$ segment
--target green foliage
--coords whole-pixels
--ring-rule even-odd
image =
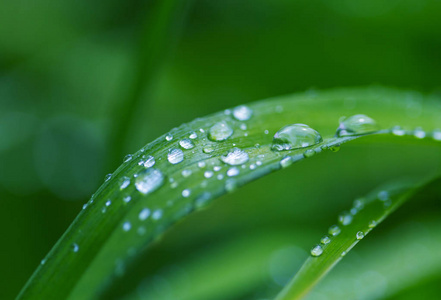
[[[44,260],[23,291],[20,298],[25,299],[44,297],[87,299],[101,296],[119,276],[131,276],[124,270],[144,254],[143,250],[156,239],[169,227],[196,209],[203,207],[210,200],[269,173],[328,150],[338,150],[341,144],[363,137],[370,144],[368,137],[373,134],[384,135],[389,143],[400,143],[404,135],[418,135],[422,131],[429,143],[438,143],[437,131],[430,130],[440,126],[439,120],[440,110],[433,98],[416,102],[420,107],[420,113],[409,120],[407,115],[415,113],[400,103],[408,93],[379,88],[370,88],[308,93],[261,101],[247,106],[251,113],[243,115],[243,107],[238,107],[185,124],[160,137],[133,155],[127,156],[124,163],[111,175],[87,204],[72,225]],[[305,148],[278,151],[273,148],[273,136],[280,128],[293,123],[304,123],[317,130],[323,137],[323,141]],[[359,111],[375,119],[382,130],[362,134],[334,137],[339,117],[356,115]],[[343,247],[347,247],[353,243],[354,234],[343,231],[341,238]],[[430,129],[426,131],[412,129],[417,125]],[[386,215],[396,207],[395,203],[382,214]],[[396,124],[408,128],[397,132]],[[384,216],[380,213],[374,219],[380,221]],[[368,212],[371,206],[366,203]],[[61,264],[63,272],[59,272]]]

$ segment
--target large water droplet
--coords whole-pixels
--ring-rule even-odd
[[[250,159],[249,158],[248,154],[244,151],[240,149],[235,147],[236,148],[231,149],[226,156],[221,156],[221,160],[225,163],[231,165],[240,165],[248,161]]]
[[[140,172],[136,178],[135,185],[137,190],[143,194],[147,194],[152,192],[159,188],[163,183],[164,181],[164,177],[161,171],[158,170],[153,168],[149,168],[144,170]]]
[[[184,159],[184,154],[182,150],[175,148],[171,149],[170,149],[167,156],[168,161],[173,164],[177,164],[183,161]]]
[[[189,149],[195,148],[194,147],[195,145],[194,144],[190,139],[184,138],[186,139],[183,139],[179,141],[179,145],[183,148],[188,150]]]
[[[209,130],[208,134],[208,138],[213,141],[223,141],[230,137],[233,133],[233,130],[224,120],[213,125]]]
[[[347,136],[358,135],[373,132],[379,130],[379,128],[375,120],[365,115],[361,114],[357,114],[341,120],[335,136]]]
[[[274,136],[273,140],[272,149],[278,151],[297,149],[311,146],[322,142],[322,138],[320,134],[315,130],[304,124],[291,124],[293,125],[288,125],[279,130]]]
[[[322,246],[318,245],[315,245],[311,250],[310,252],[312,256],[316,257],[320,256],[323,252],[323,250]]]
[[[253,112],[248,106],[242,105],[234,108],[233,113],[234,118],[240,121],[245,121],[250,119],[252,115]]]

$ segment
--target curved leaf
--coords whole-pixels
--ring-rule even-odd
[[[363,113],[377,120],[382,129],[375,134],[388,134],[391,127],[398,124],[408,126],[407,135],[421,132],[412,130],[418,125],[431,130],[441,126],[439,102],[429,98],[424,101],[416,94],[379,88],[367,89],[337,90],[320,93],[313,92],[263,101],[248,105],[253,115],[248,119],[242,121],[230,110],[199,119],[174,129],[151,143],[126,160],[100,188],[74,222],[44,260],[18,297],[23,299],[38,298],[55,298],[88,299],[98,296],[115,277],[123,275],[126,265],[131,262],[153,241],[171,225],[192,211],[202,207],[212,199],[262,176],[305,158],[305,150],[309,151],[307,157],[366,135],[339,137],[334,137],[339,117]],[[281,127],[294,123],[304,123],[319,131],[324,138],[322,142],[308,148],[285,151],[271,151],[272,137]],[[162,174],[162,178],[156,177],[159,188],[143,194],[134,186],[138,176],[144,176],[146,167],[154,168]],[[211,141],[207,136],[211,127],[218,122],[226,122],[233,130],[232,135],[222,142]],[[230,166],[221,159],[234,147],[238,147],[247,153],[249,159],[239,166]],[[403,99],[419,107],[418,114],[403,104]],[[431,133],[423,131],[425,137],[438,140],[438,130]],[[147,162],[149,155],[155,158],[155,165],[151,166],[152,161]],[[184,139],[195,146],[181,145]],[[172,163],[167,160],[170,151]]]

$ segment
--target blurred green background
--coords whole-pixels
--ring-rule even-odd
[[[282,94],[344,86],[363,86],[375,84],[415,90],[411,97],[419,97],[420,93],[441,95],[441,2],[434,0],[238,0],[150,1],[134,0],[84,1],[17,0],[0,2],[0,225],[3,243],[0,249],[0,299],[14,298],[39,263],[79,212],[82,205],[122,160],[123,154],[132,153],[170,129],[195,118],[239,104]],[[256,253],[244,267],[258,266],[254,280],[247,279],[223,295],[208,299],[245,299],[268,296],[267,291],[277,291],[300,262],[286,262],[289,253],[305,253],[334,220],[339,211],[350,206],[352,199],[397,176],[418,176],[441,170],[439,149],[430,144],[399,149],[380,140],[379,146],[369,148],[355,142],[337,154],[328,154],[265,178],[219,200],[211,207],[188,218],[151,249],[142,271],[146,282],[155,287],[149,294],[153,299],[180,299],[172,294],[177,287],[171,283],[179,272],[197,269],[204,257],[217,257],[232,264],[225,273],[232,272],[241,258],[231,258],[227,252]],[[424,225],[436,210],[432,209],[413,215],[403,212],[401,218],[410,224],[417,222],[426,231],[433,227]],[[129,281],[117,283],[108,298],[120,297],[136,286],[142,295],[143,282]],[[378,234],[380,239],[397,230],[391,219]],[[421,277],[428,284],[441,273],[437,271]],[[204,278],[204,286],[216,286],[218,278]],[[290,265],[276,276],[273,269],[280,265]],[[386,292],[379,291],[378,298],[389,297]],[[364,176],[353,176],[358,170],[363,170]],[[321,294],[316,294],[316,299],[327,299]],[[408,162],[417,153],[419,159]]]

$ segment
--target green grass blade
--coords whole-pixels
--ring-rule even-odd
[[[441,109],[433,99],[416,100],[420,108],[418,115],[414,115],[409,119],[411,112],[402,103],[402,99],[408,98],[410,93],[378,88],[338,90],[320,93],[309,93],[262,101],[248,106],[254,112],[249,120],[240,121],[235,118],[230,110],[199,119],[181,126],[162,136],[128,158],[100,188],[41,264],[20,294],[19,299],[43,298],[48,299],[89,299],[99,296],[116,277],[123,276],[126,267],[169,227],[193,211],[202,207],[211,200],[238,187],[288,165],[305,159],[305,149],[278,152],[270,150],[274,133],[287,124],[304,123],[319,131],[323,137],[323,142],[308,148],[308,156],[364,136],[333,137],[340,117],[363,113],[377,120],[382,129],[375,134],[389,134],[388,128],[394,125],[408,126],[407,134],[414,134],[413,128],[420,125],[429,130],[441,127]],[[154,168],[162,173],[164,179],[160,188],[146,195],[139,192],[135,186],[136,177],[146,170],[146,156],[153,156],[155,160]],[[206,134],[216,122],[228,122],[234,133],[225,141],[215,142],[208,139]],[[242,165],[233,167],[222,162],[221,157],[234,147],[239,147],[248,154],[249,160]],[[182,149],[184,160],[172,165],[167,159],[170,149]],[[179,142],[185,139],[191,140],[195,147],[187,149],[181,147]],[[431,140],[439,137],[426,131],[426,137]],[[230,168],[237,168],[233,177]],[[391,138],[392,142],[399,139]]]
[[[420,185],[412,184],[396,184],[390,187],[373,192],[364,198],[356,199],[352,208],[340,215],[336,224],[330,227],[328,233],[320,240],[322,241],[311,249],[311,255],[305,262],[299,271],[285,288],[280,293],[275,300],[286,300],[301,299],[361,240],[379,224],[404,203],[417,197],[429,187],[435,186],[439,187],[441,183],[441,177],[435,179]]]

